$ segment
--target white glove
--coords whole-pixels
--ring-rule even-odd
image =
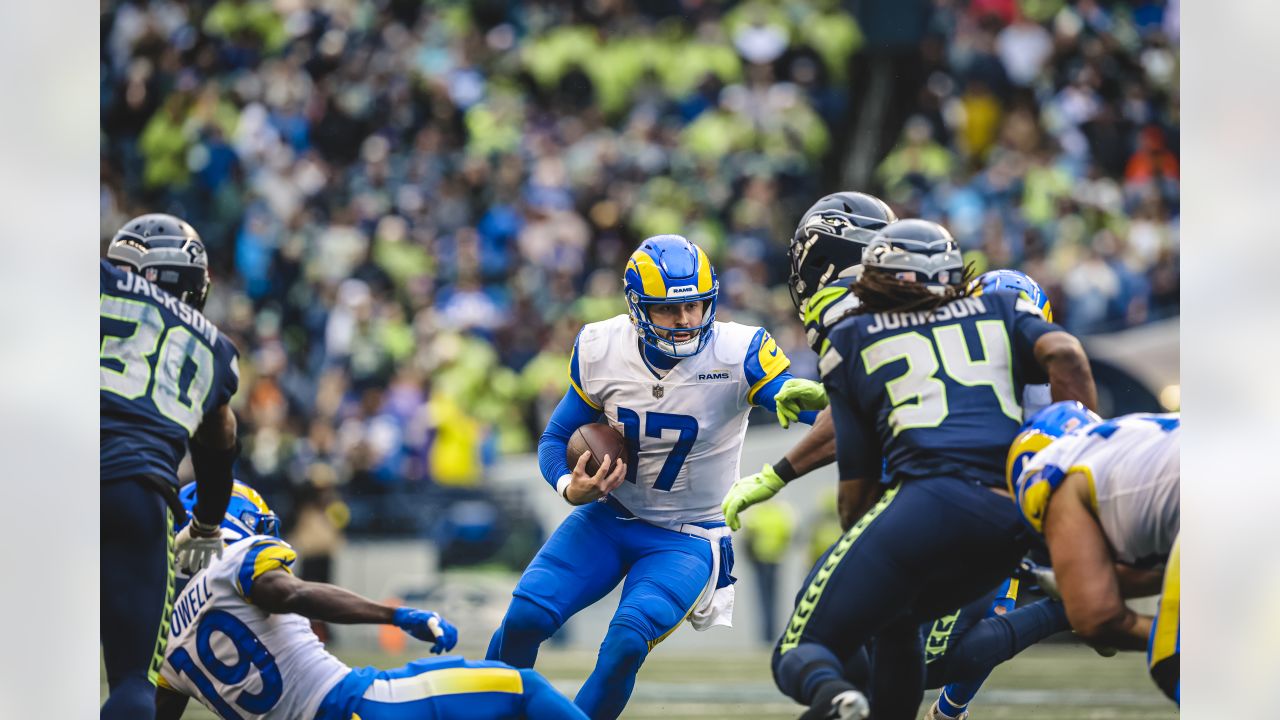
[[[199,523],[193,518],[178,534],[175,539],[175,567],[188,574],[194,574],[207,567],[213,559],[221,557],[224,545],[220,526],[213,526],[212,531],[203,527],[196,527]]]

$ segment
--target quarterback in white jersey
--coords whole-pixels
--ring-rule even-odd
[[[383,605],[332,585],[302,581],[291,574],[296,552],[273,532],[279,524],[259,494],[237,481],[222,527],[227,545],[219,558],[190,578],[179,595],[169,621],[169,642],[158,680],[157,718],[179,718],[192,696],[224,719],[406,720],[410,718],[583,717],[572,704],[534,673],[491,662],[470,662],[458,657],[425,658],[398,669],[350,668],[328,652],[311,629],[310,618],[341,623],[394,624],[419,639],[432,641],[435,654],[450,650],[457,641],[457,630],[435,613]],[[195,505],[194,484],[182,493],[188,509]]]
[[[1130,414],[1104,422],[1074,403],[1056,403],[1035,416],[1011,446],[1008,471],[1011,490],[1028,525],[1046,539],[1058,587],[1074,630],[1093,645],[1146,651],[1153,678],[1170,699],[1179,700],[1179,556],[1180,418],[1177,414]],[[1162,592],[1157,616],[1139,615],[1125,605],[1124,598]],[[1142,570],[1163,569],[1162,589],[1159,575]]]
[[[520,580],[503,623],[491,641],[487,658],[531,668],[539,645],[579,610],[599,600],[625,578],[621,601],[606,635],[595,670],[574,700],[592,718],[618,717],[633,688],[635,675],[648,652],[688,617],[696,629],[729,624],[732,605],[732,547],[719,502],[736,477],[748,416],[753,404],[773,409],[776,392],[790,379],[788,358],[765,329],[715,321],[717,282],[709,259],[699,247],[680,236],[666,235],[647,239],[628,261],[623,284],[630,313],[583,327],[570,359],[569,386],[539,442],[539,462],[544,478],[571,505],[577,506],[539,552]],[[578,426],[605,421],[626,437],[629,458],[605,458],[594,477],[586,472],[587,453],[571,469],[566,462],[566,444]]]

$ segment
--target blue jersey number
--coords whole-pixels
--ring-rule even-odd
[[[647,412],[644,433],[646,437],[661,439],[665,430],[676,430],[679,434],[675,444],[668,455],[653,486],[658,491],[671,491],[680,469],[691,451],[698,434],[697,419],[691,416],[656,412]],[[628,467],[626,481],[636,483],[637,458],[641,442],[640,435],[641,420],[639,414],[631,409],[619,407],[617,411],[619,421],[623,424],[628,447]]]
[[[184,648],[179,648],[170,655],[169,661],[177,671],[188,676],[223,719],[240,720],[241,716],[223,699],[207,675],[211,675],[224,685],[235,685],[244,681],[252,667],[258,670],[262,688],[257,693],[241,692],[234,700],[234,704],[248,712],[257,715],[265,714],[279,702],[283,689],[283,681],[275,659],[247,625],[230,613],[219,610],[210,610],[202,619],[197,629],[196,646],[199,665]],[[235,661],[228,663],[218,658],[212,647],[213,632],[218,632],[230,639],[236,651]]]

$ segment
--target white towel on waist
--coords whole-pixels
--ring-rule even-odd
[[[734,585],[731,583],[721,588],[716,587],[720,573],[720,538],[730,536],[731,532],[727,526],[709,529],[690,524],[680,526],[681,532],[706,539],[709,543],[712,555],[712,565],[709,580],[688,618],[695,630],[702,631],[715,626],[732,627],[732,614],[734,602]]]

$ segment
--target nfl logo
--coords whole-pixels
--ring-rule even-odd
[[[664,393],[664,387],[659,384],[652,387],[652,393],[654,398],[659,399],[663,397]]]

